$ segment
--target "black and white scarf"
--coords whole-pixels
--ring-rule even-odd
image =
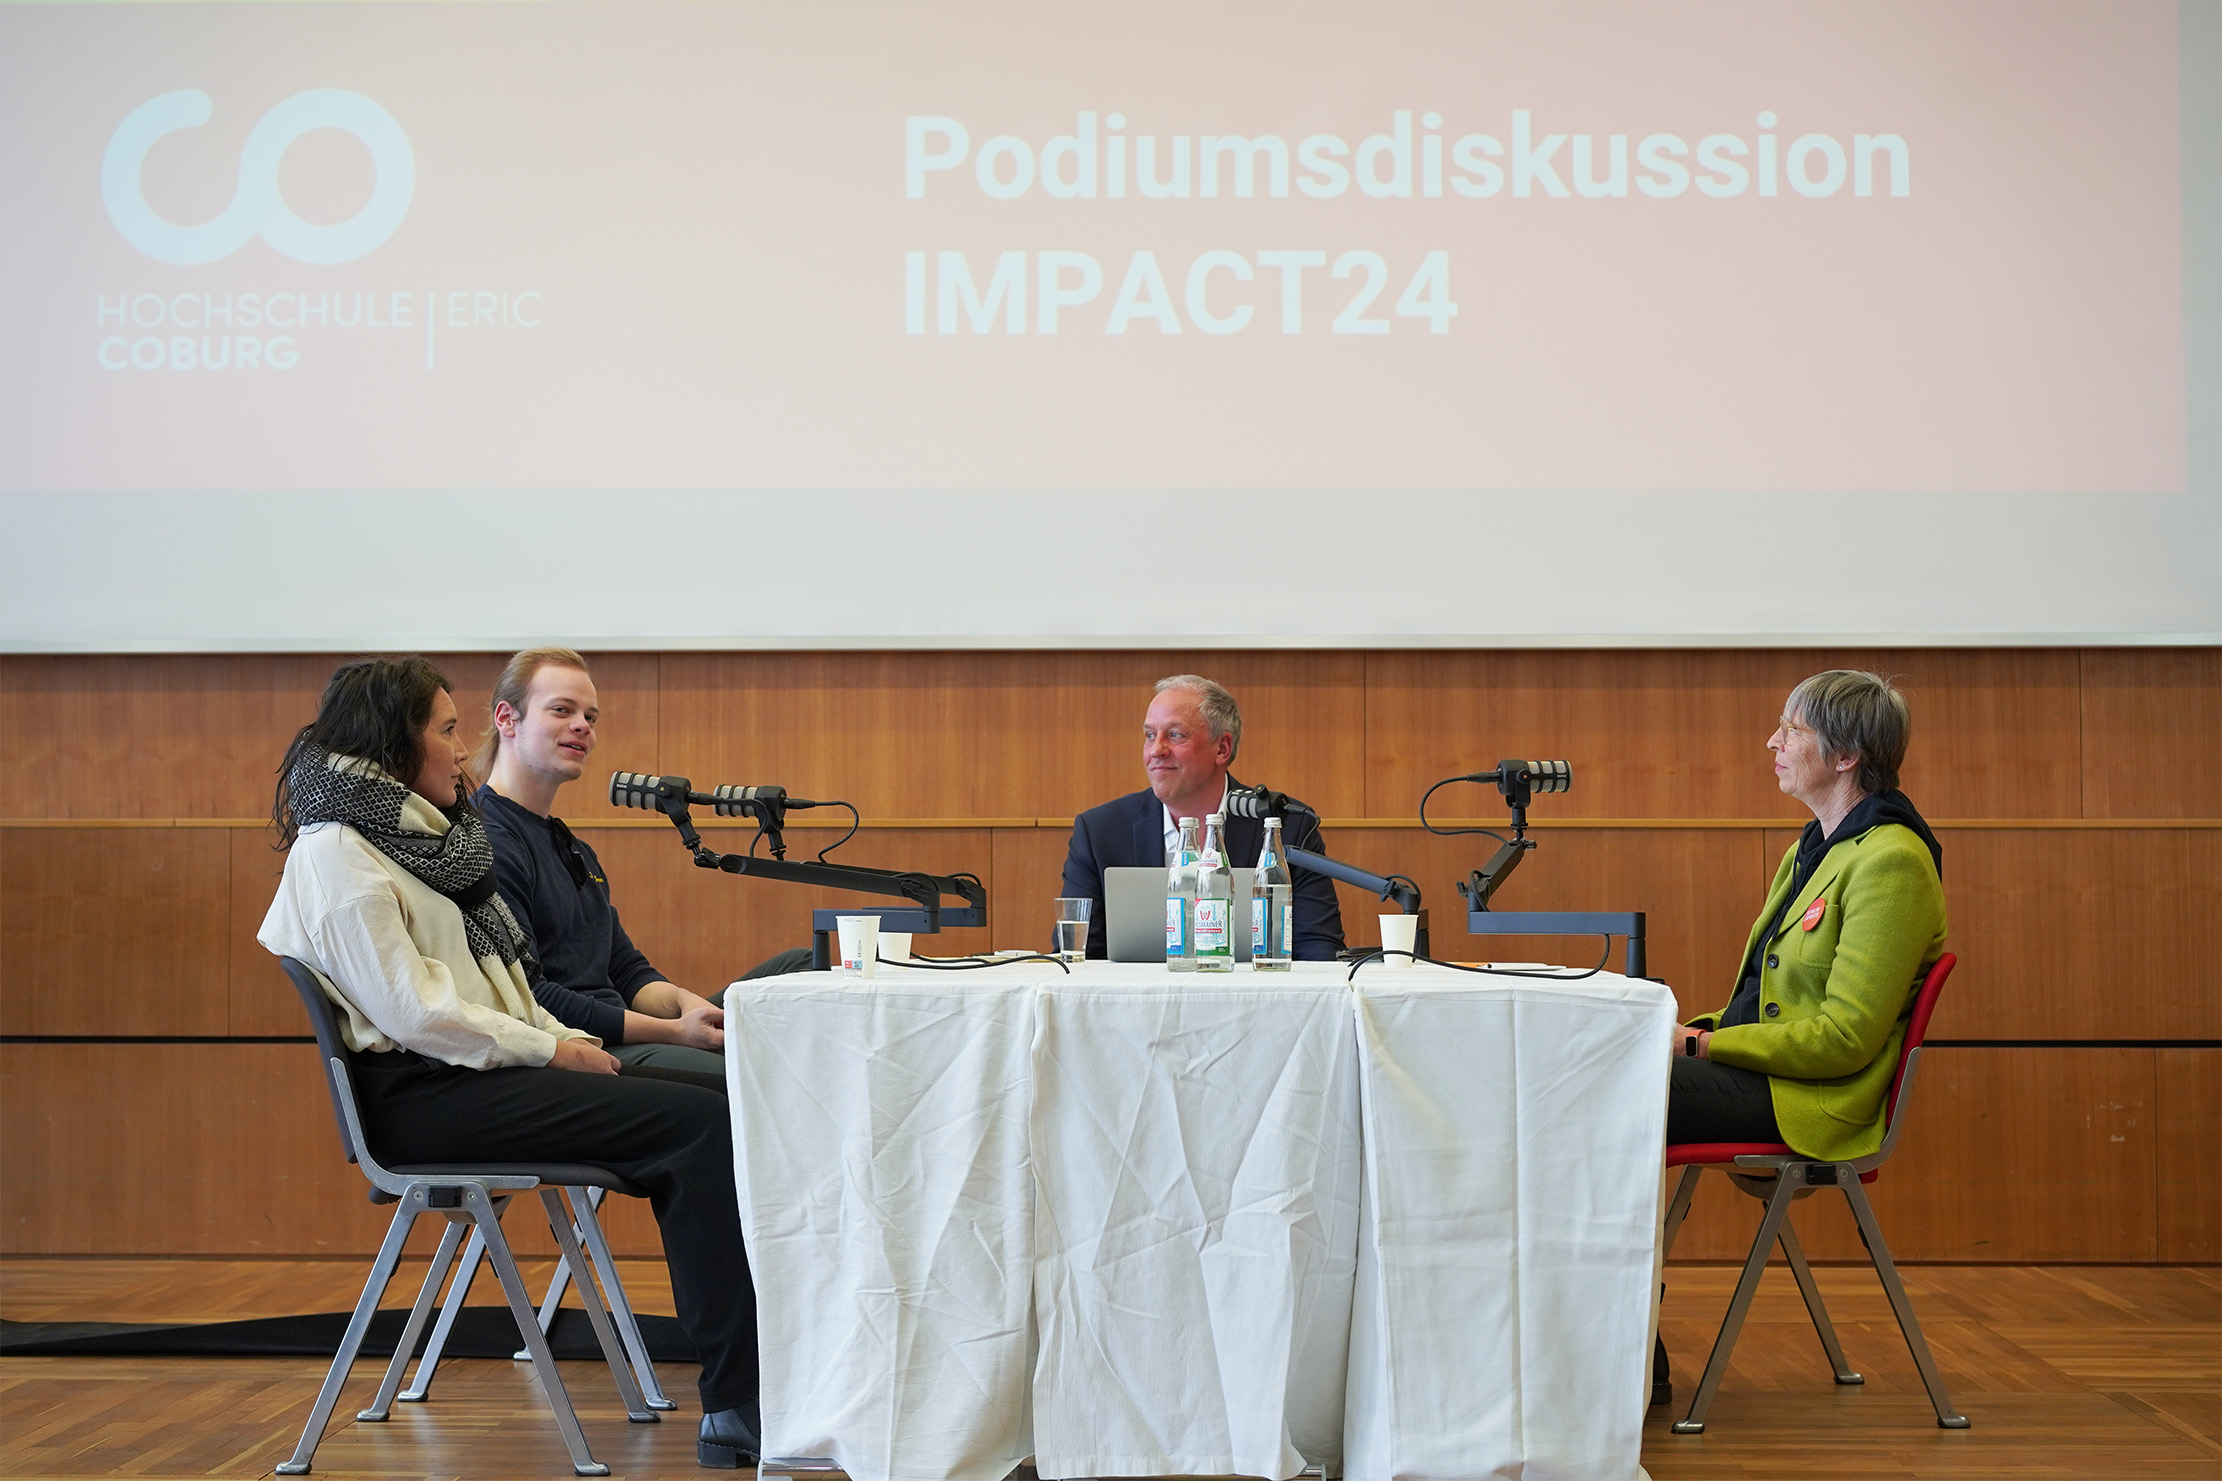
[[[288,801],[296,828],[334,821],[353,828],[389,859],[430,888],[455,903],[463,915],[468,943],[475,957],[496,959],[505,966],[522,963],[528,979],[536,973],[524,934],[496,887],[491,840],[480,816],[464,802],[438,810],[451,824],[443,835],[420,830],[404,821],[404,809],[415,794],[374,763],[312,747],[303,749],[289,777]]]

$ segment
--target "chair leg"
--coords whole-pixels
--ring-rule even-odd
[[[1864,1382],[1862,1375],[1850,1369],[1821,1296],[1794,1230],[1793,1222],[1786,1218],[1780,1230],[1779,1239],[1837,1383],[1841,1385],[1858,1385]]]
[[[279,1475],[309,1474],[314,1455],[380,1299],[391,1280],[412,1225],[425,1207],[423,1189],[413,1187],[397,1206],[392,1222],[292,1457],[275,1468]]]
[[[543,1334],[549,1334],[571,1281],[571,1269],[559,1259],[538,1308],[538,1323]],[[595,1188],[588,1191],[594,1207],[598,1207],[604,1190]],[[521,1349],[512,1354],[513,1360],[522,1361],[529,1359],[529,1353]],[[574,1235],[580,1234],[580,1227],[575,1218],[572,1225]]]
[[[576,1228],[582,1233],[591,1258],[599,1274],[607,1301],[649,1410],[674,1411],[679,1406],[663,1392],[597,1216],[604,1189],[585,1189],[582,1208],[582,1189],[570,1188],[565,1193],[577,1215]]]
[[[660,1416],[648,1408],[596,1287],[558,1189],[544,1186],[539,1191],[549,1223],[563,1256],[564,1262],[573,1272],[582,1302],[632,1423],[660,1423]]]
[[[1859,1181],[1855,1177],[1842,1185],[1876,1270],[1922,1378],[1940,1427],[1951,1429],[1969,1429],[1971,1421],[1954,1410],[1881,1231]]]
[[[571,1280],[571,1269],[565,1262],[558,1260],[537,1312],[538,1325],[544,1335],[551,1333],[553,1324]],[[529,1351],[521,1349],[512,1354],[513,1360],[521,1361],[529,1359]]]
[[[358,1421],[383,1422],[387,1419],[409,1359],[415,1351],[439,1291],[463,1239],[467,1220],[450,1217],[425,1276],[424,1281],[370,1406],[357,1414]]]
[[[1759,1228],[1687,1416],[1671,1425],[1673,1434],[1702,1434],[1704,1421],[1729,1362],[1729,1357],[1781,1228],[1785,1228],[1790,1204],[1798,1186],[1794,1166],[1777,1174],[1775,1190],[1768,1201]]]
[[[1691,1164],[1684,1167],[1682,1176],[1673,1195],[1664,1220],[1661,1257],[1662,1261],[1670,1253],[1680,1228],[1687,1214],[1703,1169]]]
[[[559,1259],[539,1305],[537,1320],[543,1334],[549,1334],[571,1280],[571,1269]],[[522,1348],[512,1354],[513,1361],[529,1360],[529,1352]],[[603,1190],[597,1188],[589,1191],[597,1208]],[[580,1231],[575,1220],[572,1228],[575,1235]]]
[[[474,1224],[465,1243],[454,1280],[410,1385],[395,1396],[399,1402],[424,1402],[453,1326],[465,1304],[483,1257],[484,1240]],[[509,1201],[505,1196],[495,1198],[494,1207],[498,1219]]]
[[[575,1474],[589,1476],[608,1476],[609,1468],[593,1459],[546,1340],[536,1324],[534,1308],[492,1208],[482,1199],[472,1195],[469,1206],[482,1234],[487,1255],[499,1278],[513,1316],[525,1338],[551,1410],[571,1456]]]

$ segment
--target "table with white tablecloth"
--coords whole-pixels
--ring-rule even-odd
[[[862,1481],[997,1481],[1030,1455],[1044,1476],[1239,1474],[1288,1477],[1311,1464],[1355,1478],[1518,1475],[1603,1481],[1638,1476],[1672,998],[1663,985],[1600,973],[1577,981],[1475,976],[1431,968],[1301,966],[1287,974],[1172,975],[1157,965],[1026,963],[962,973],[884,967],[872,981],[808,973],[737,983],[728,991],[728,1068],[743,1219],[758,1293],[766,1455],[828,1457]]]

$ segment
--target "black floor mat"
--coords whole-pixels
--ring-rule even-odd
[[[349,1314],[332,1313],[199,1324],[149,1324],[0,1321],[0,1355],[175,1356],[333,1356],[343,1338]],[[507,1306],[465,1306],[448,1337],[443,1356],[507,1359],[522,1348],[518,1328]],[[699,1362],[698,1354],[673,1316],[637,1315],[642,1337],[654,1361]],[[576,1309],[560,1310],[550,1335],[550,1346],[557,1359],[599,1359],[602,1355],[585,1312]],[[407,1311],[388,1309],[376,1313],[360,1353],[362,1357],[390,1357],[406,1320]]]

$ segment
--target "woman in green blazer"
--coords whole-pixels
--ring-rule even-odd
[[[1897,783],[1910,729],[1905,701],[1888,681],[1872,673],[1838,670],[1817,675],[1796,686],[1769,745],[1779,786],[1815,814],[1784,858],[1748,939],[1740,981],[1725,1008],[1692,1021],[1677,1037],[1668,1119],[1669,1143],[1782,1142],[1804,1156],[1846,1161],[1876,1152],[1881,1145],[1883,1106],[1916,989],[1945,946],[1946,914],[1940,879],[1942,847]]]
[[[1884,1104],[1917,987],[1945,947],[1946,915],[1941,886],[1941,845],[1897,783],[1910,731],[1906,702],[1889,681],[1872,673],[1838,670],[1812,676],[1793,689],[1776,730],[1768,739],[1779,787],[1815,814],[1781,862],[1748,939],[1738,984],[1725,1008],[1690,1021],[1676,1036],[1666,1135],[1668,1143],[1783,1143],[1804,1156],[1846,1161],[1880,1150]],[[1654,1342],[1653,1404],[1671,1402],[1670,1373],[1663,1342]]]

